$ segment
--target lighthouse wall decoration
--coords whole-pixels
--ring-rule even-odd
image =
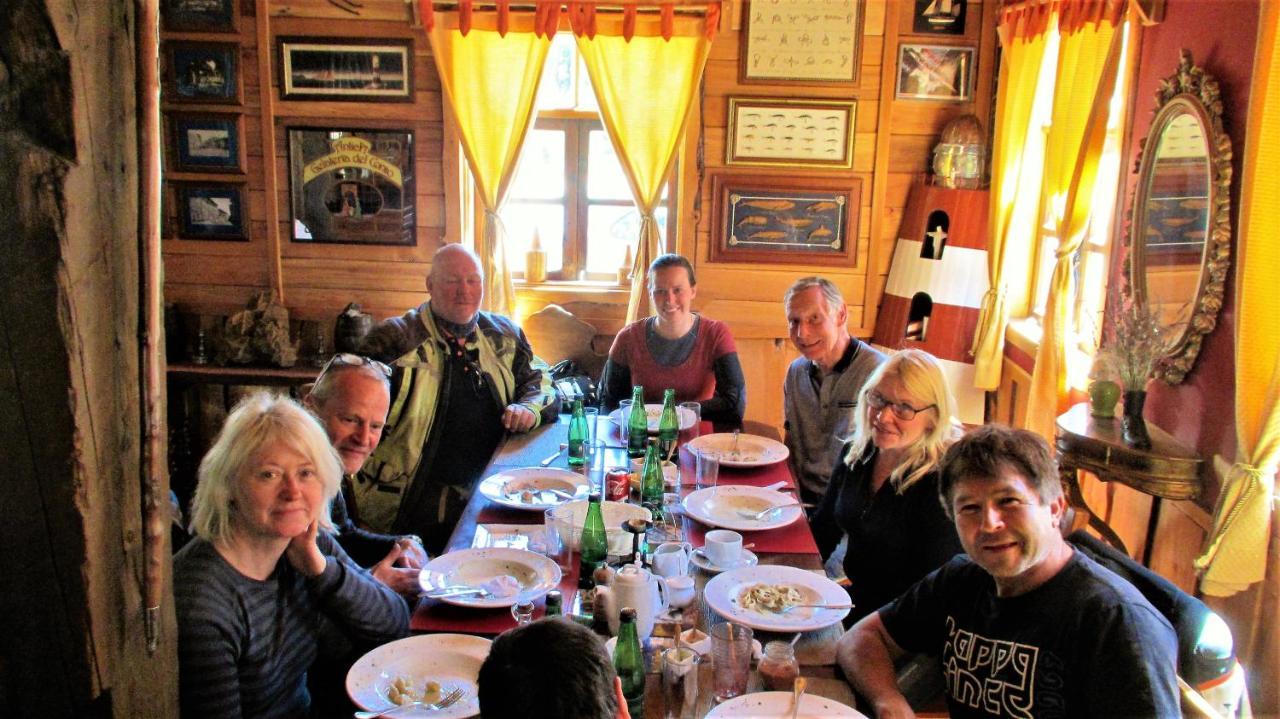
[[[920,348],[940,359],[958,403],[957,419],[969,424],[983,423],[984,392],[974,386],[973,360],[970,350],[983,297],[989,287],[987,269],[987,234],[988,192],[984,190],[952,189],[918,183],[911,189],[895,249],[872,340],[874,344],[889,349]]]

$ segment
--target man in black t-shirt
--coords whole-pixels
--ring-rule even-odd
[[[1176,683],[1176,635],[1171,625],[1132,585],[1075,550],[1063,538],[1058,527],[1066,504],[1048,444],[1030,432],[989,425],[973,431],[950,447],[941,464],[940,496],[968,555],[951,560],[892,602],[859,622],[839,642],[837,653],[842,668],[879,717],[913,716],[896,682],[893,661],[913,651],[940,654],[951,717],[1179,717],[1179,695]]]

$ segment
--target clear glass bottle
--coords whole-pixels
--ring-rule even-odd
[[[764,687],[770,691],[791,691],[796,679],[799,675],[799,667],[792,645],[785,641],[769,641],[764,648],[764,655],[759,662],[758,669]]]
[[[588,429],[583,406],[581,399],[576,399],[573,404],[572,415],[569,423],[567,444],[568,456],[568,464],[573,467],[579,467],[585,465],[586,453],[585,445],[588,438]]]
[[[637,458],[644,456],[646,444],[648,439],[648,421],[644,401],[642,385],[633,385],[631,410],[628,419],[628,457]]]
[[[676,409],[675,390],[669,388],[664,391],[663,409],[660,418],[658,435],[659,451],[661,458],[665,460],[673,457],[679,431],[679,423]]]
[[[624,606],[621,610],[619,632],[613,658],[614,667],[621,680],[623,693],[631,717],[644,717],[645,671],[644,655],[638,637],[636,622],[636,609]]]

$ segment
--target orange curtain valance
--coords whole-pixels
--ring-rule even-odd
[[[632,1],[621,0],[610,4],[609,14],[616,12],[612,8],[620,6],[622,10],[621,36],[629,42],[635,35],[639,26],[637,19],[642,10],[659,12],[658,33],[667,41],[674,35],[676,7],[703,7],[706,16],[705,29],[706,39],[711,42],[718,29],[721,7],[721,0],[700,0],[677,2]],[[558,28],[562,12],[567,13],[570,25],[575,35],[593,38],[601,31],[596,21],[597,3],[593,1],[536,0],[534,4],[535,34],[540,37],[554,35]],[[485,9],[485,24],[495,28],[500,36],[505,36],[510,26],[511,0],[483,0],[482,5],[492,5],[492,10]],[[465,37],[476,22],[476,0],[457,0],[442,4],[458,13],[459,32]],[[421,7],[421,20],[429,33],[436,23],[434,2],[424,2]]]
[[[1006,4],[999,12],[999,24],[1002,42],[1006,43],[1015,38],[1007,35],[1016,31],[1016,37],[1028,38],[1038,36],[1046,30],[1052,17],[1057,14],[1059,32],[1064,35],[1073,34],[1086,25],[1104,22],[1117,26],[1123,21],[1125,12],[1131,0],[1025,0]]]

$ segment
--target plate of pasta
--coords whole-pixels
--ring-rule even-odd
[[[353,703],[366,710],[387,710],[417,701],[430,701],[456,688],[463,691],[462,698],[451,706],[438,710],[408,708],[396,712],[396,717],[430,717],[437,719],[476,716],[479,711],[477,684],[478,672],[490,649],[490,640],[463,634],[432,634],[414,636],[385,644],[368,652],[353,664],[346,677],[346,690]]]
[[[849,596],[844,588],[819,573],[786,566],[755,566],[729,570],[718,575],[707,583],[704,592],[705,601],[712,610],[730,621],[763,631],[782,632],[796,632],[820,629],[839,622],[850,612],[848,608],[820,608],[796,605],[823,604],[849,606]]]

